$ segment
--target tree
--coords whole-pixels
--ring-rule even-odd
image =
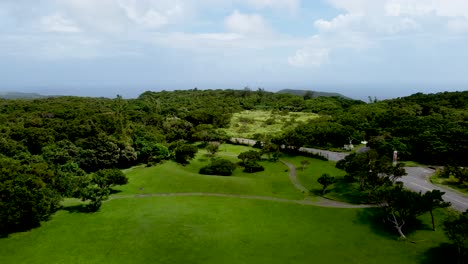
[[[308,100],[314,98],[314,93],[312,91],[308,91],[303,95],[303,99],[306,100]]]
[[[445,208],[450,206],[452,204],[449,202],[445,202],[442,197],[445,193],[438,190],[433,190],[425,193],[422,197],[422,202],[423,210],[426,211],[430,212],[431,217],[432,221],[433,230],[435,231],[436,229],[435,222],[433,214],[433,210],[437,208]]]
[[[392,224],[399,234],[401,238],[406,239],[406,237],[403,232],[403,227],[407,222],[416,218],[416,217],[424,212],[424,208],[422,206],[422,195],[403,188],[403,184],[398,184],[390,187],[383,187],[378,190],[374,196],[377,203],[383,211],[384,215],[384,221]]]
[[[207,145],[206,150],[211,154],[209,155],[214,156],[219,150],[220,143],[218,142],[211,142]]]
[[[248,161],[252,162],[256,162],[261,159],[261,153],[257,151],[251,150],[249,151],[240,153],[238,156],[238,157],[242,162],[243,165],[245,166],[245,165]]]
[[[463,182],[468,181],[468,167],[463,168],[458,166],[453,166],[447,165],[444,169],[444,173],[448,175],[452,174],[454,177],[458,179],[458,184],[463,184]]]
[[[116,169],[106,169],[95,172],[96,173],[83,179],[81,183],[82,186],[79,190],[79,196],[83,201],[90,200],[89,208],[93,211],[97,211],[100,207],[103,201],[107,199],[111,192],[111,188],[116,185],[123,185],[128,183],[128,179],[124,173],[120,170]]]
[[[257,163],[261,158],[261,154],[260,152],[251,150],[252,151],[243,152],[238,155],[238,158],[242,161],[241,163],[244,168],[244,172],[252,173],[262,171],[264,170],[264,167]]]
[[[468,210],[463,213],[455,217],[447,219],[444,223],[444,229],[447,236],[456,246],[459,258],[459,263],[461,264],[467,259],[463,259],[466,254],[466,250],[468,238]]]
[[[213,175],[230,176],[235,169],[236,165],[230,161],[225,159],[213,159],[210,164],[206,166],[201,168],[199,172],[201,174],[209,175]]]
[[[4,158],[0,157],[0,234],[9,233],[21,229],[34,227],[44,220],[48,219],[49,216],[58,209],[62,198],[59,192],[53,188],[51,183],[55,178],[55,173],[45,163],[38,163],[22,164],[18,161],[8,158]]]
[[[194,146],[190,144],[187,144],[183,141],[176,141],[170,145],[169,149],[172,150],[174,161],[182,165],[185,165],[189,163],[189,160],[193,159],[198,151],[198,149]]]
[[[127,177],[121,170],[117,169],[105,169],[97,172],[93,175],[93,180],[91,181],[99,186],[99,187],[104,188],[110,188],[116,185],[124,185],[128,183],[128,179]]]
[[[366,153],[352,154],[346,157],[344,160],[337,163],[337,168],[344,168],[349,177],[357,178],[361,190],[367,192],[371,196],[374,191],[383,186],[390,186],[400,178],[406,174],[402,163],[398,163],[393,167],[391,159],[384,157],[379,157],[378,153],[372,150]]]
[[[326,174],[322,174],[322,176],[316,181],[319,183],[323,186],[322,191],[322,195],[324,195],[327,187],[332,184],[336,182],[336,178],[331,176],[330,175],[325,173]]]
[[[279,146],[273,143],[268,139],[262,143],[261,154],[266,154],[270,160],[277,161],[279,156],[279,152],[280,152]]]
[[[305,168],[305,167],[311,163],[307,160],[302,160],[301,163],[301,168],[303,172]]]

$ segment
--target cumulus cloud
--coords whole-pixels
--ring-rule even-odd
[[[329,57],[329,54],[330,50],[325,48],[320,48],[314,49],[308,48],[305,48],[297,50],[295,55],[289,57],[288,60],[289,64],[293,66],[297,67],[316,66],[314,67],[320,66],[328,61]]]
[[[255,34],[264,35],[268,34],[272,32],[271,28],[269,26],[262,16],[258,14],[243,14],[236,10],[230,16],[226,17],[225,21],[225,25],[228,31],[243,34],[250,35]]]
[[[65,18],[62,14],[56,14],[47,16],[41,18],[40,22],[42,26],[42,29],[47,32],[69,33],[74,33],[81,32],[81,30],[74,22],[69,19]]]
[[[300,6],[300,0],[247,0],[249,4],[257,8],[271,8],[286,9],[294,12],[298,10]]]
[[[373,33],[394,34],[415,30],[422,31],[430,31],[434,32],[434,25],[433,21],[446,21],[447,27],[456,30],[463,26],[460,20],[453,20],[453,18],[468,18],[468,1],[462,0],[356,0],[327,0],[331,5],[338,9],[347,12],[338,16],[331,20],[317,20],[315,23],[316,28],[323,30],[345,30],[351,28],[350,26],[359,24],[359,30]],[[441,28],[445,26],[441,25]]]
[[[468,19],[466,18],[456,18],[449,20],[447,23],[447,27],[451,32],[456,33],[464,33],[468,32]]]

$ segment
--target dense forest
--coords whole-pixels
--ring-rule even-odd
[[[12,100],[0,99],[0,231],[5,232],[35,225],[49,216],[58,208],[62,197],[73,197],[89,200],[95,209],[109,195],[111,186],[125,183],[126,179],[119,169],[126,168],[139,164],[155,164],[170,158],[184,165],[196,152],[193,142],[227,141],[230,137],[219,129],[229,126],[232,115],[245,110],[269,110],[283,112],[315,112],[321,117],[287,130],[279,137],[269,139],[273,144],[297,147],[306,146],[326,148],[341,147],[351,141],[356,143],[367,139],[369,146],[381,155],[390,156],[394,149],[399,151],[402,159],[438,165],[466,166],[468,153],[468,92],[429,94],[416,94],[408,97],[382,101],[365,102],[337,97],[318,97],[271,93],[263,90],[192,90],[183,91],[145,92],[135,99],[126,100],[119,96],[115,98],[56,97],[30,100]],[[268,135],[258,135],[258,139],[268,138]]]

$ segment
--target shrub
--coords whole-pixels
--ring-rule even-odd
[[[264,167],[257,163],[258,162],[251,161],[249,161],[245,163],[244,168],[244,172],[250,173],[261,172],[259,171],[264,171]]]
[[[210,164],[206,166],[201,168],[199,172],[200,174],[209,175],[210,175],[231,176],[236,167],[236,165],[230,161],[225,159],[213,159]]]

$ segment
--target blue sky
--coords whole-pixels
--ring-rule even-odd
[[[146,90],[203,88],[207,89],[226,88],[261,87],[272,91],[284,88],[293,88],[340,92],[359,99],[370,95],[382,98],[408,95],[419,91],[428,93],[442,91],[466,90],[468,86],[468,0],[204,0],[0,0],[0,91],[33,91],[49,94],[64,94],[102,96],[124,95],[128,97],[136,96]]]

